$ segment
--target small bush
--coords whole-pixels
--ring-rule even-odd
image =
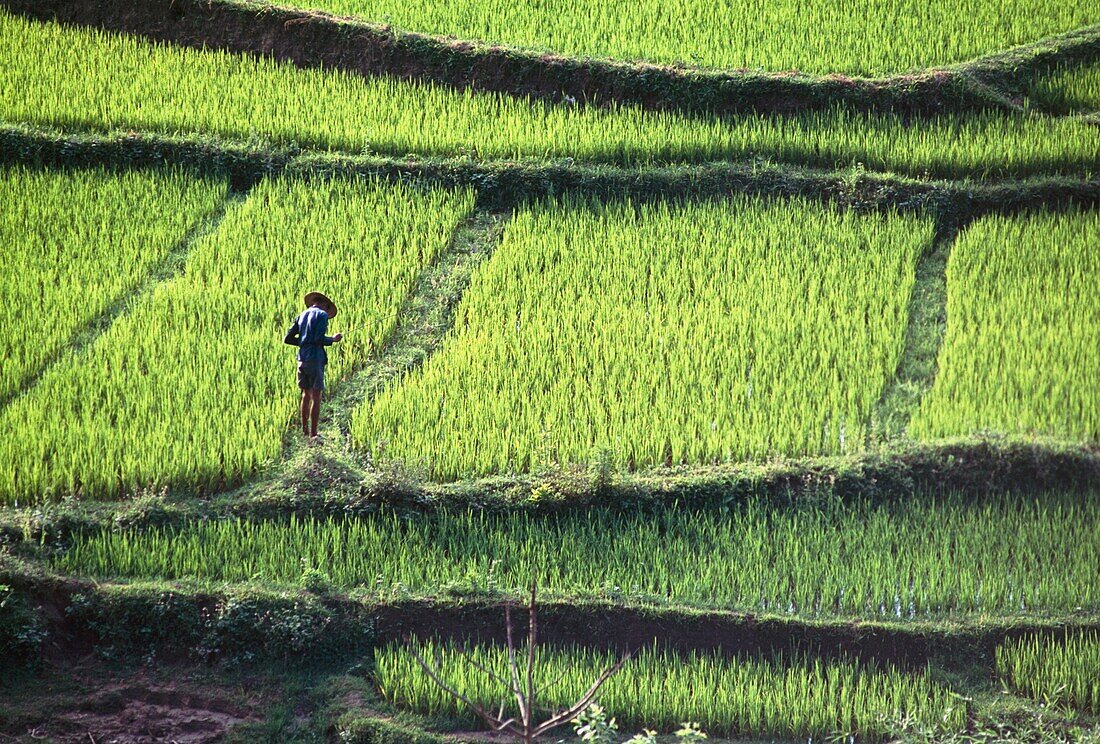
[[[8,585],[0,584],[0,660],[6,659],[21,660],[29,658],[36,654],[47,634],[46,630],[38,613],[34,611],[24,597],[16,594]]]

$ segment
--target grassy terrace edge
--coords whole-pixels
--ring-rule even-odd
[[[504,642],[503,605],[513,599],[505,596],[419,597],[381,602],[344,595],[246,585],[201,586],[186,582],[97,582],[57,575],[17,559],[0,557],[0,580],[23,602],[27,622],[47,632],[52,642],[83,649],[106,648],[139,656],[154,653],[160,659],[230,660],[246,652],[257,661],[323,659],[358,654],[365,656],[375,647],[412,636],[494,643]],[[995,648],[1004,641],[1038,633],[1060,638],[1071,632],[1100,629],[1100,618],[1089,616],[1058,618],[969,618],[931,622],[812,620],[676,607],[647,607],[607,602],[579,601],[548,598],[540,603],[540,640],[547,645],[637,649],[654,642],[676,653],[710,651],[749,655],[795,652],[893,663],[910,669],[933,663],[969,677],[987,676],[993,669]]]
[[[652,200],[716,197],[736,193],[784,198],[795,196],[827,201],[844,208],[922,210],[937,216],[941,226],[991,213],[1012,214],[1036,209],[1095,208],[1100,205],[1100,177],[1043,176],[981,183],[953,180],[923,180],[854,168],[837,171],[763,161],[636,167],[573,164],[570,160],[477,160],[466,157],[453,158],[364,156],[243,142],[202,135],[174,136],[143,132],[71,132],[0,122],[0,163],[59,168],[101,167],[119,169],[177,166],[200,174],[228,178],[234,191],[245,191],[262,178],[285,174],[305,176],[369,175],[395,181],[414,179],[446,187],[471,186],[477,190],[479,209],[505,210],[529,200],[573,193],[600,199]]]
[[[1100,25],[1053,36],[964,63],[878,79],[794,73],[763,73],[665,66],[563,56],[401,31],[386,25],[253,0],[81,0],[0,0],[0,6],[27,16],[135,34],[180,45],[262,55],[308,67],[336,68],[367,75],[385,74],[432,81],[450,86],[561,100],[567,95],[581,102],[634,104],[648,109],[731,114],[750,112],[790,113],[823,109],[842,104],[856,110],[897,112],[912,115],[1014,108],[1027,80],[1057,66],[1083,64],[1100,59]]]
[[[357,462],[318,455],[309,465],[312,476],[304,477],[289,463],[273,475],[212,498],[198,498],[186,492],[138,494],[138,498],[117,502],[66,501],[25,507],[0,507],[0,543],[22,552],[65,546],[75,535],[122,529],[155,529],[207,519],[236,518],[258,521],[283,521],[292,515],[307,518],[365,517],[388,509],[404,513],[476,510],[494,514],[515,511],[544,514],[603,508],[621,512],[655,513],[673,506],[691,510],[724,509],[750,499],[764,499],[779,506],[832,500],[882,502],[947,493],[962,493],[973,500],[996,494],[1056,491],[1086,494],[1100,488],[1100,446],[972,438],[931,445],[905,444],[886,451],[851,456],[784,460],[779,462],[673,469],[607,477],[581,466],[528,475],[504,476],[448,483],[433,483],[401,470],[371,471]]]

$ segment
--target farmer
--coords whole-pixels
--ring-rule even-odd
[[[318,438],[318,427],[327,353],[324,347],[341,340],[343,335],[339,332],[333,336],[326,336],[329,318],[337,316],[337,308],[329,298],[320,292],[310,292],[303,298],[307,309],[298,316],[284,338],[286,344],[298,346],[298,387],[302,390],[300,412],[303,435],[315,442]]]

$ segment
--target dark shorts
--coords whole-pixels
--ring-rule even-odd
[[[324,390],[324,377],[325,365],[320,363],[306,362],[299,362],[297,377],[298,387],[303,390]]]

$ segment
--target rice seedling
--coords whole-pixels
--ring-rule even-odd
[[[586,462],[593,451],[608,450],[617,468],[648,468],[665,464],[725,462],[781,454],[840,453],[861,448],[870,411],[897,365],[917,256],[932,240],[932,221],[913,215],[863,216],[809,202],[736,199],[685,205],[616,203],[601,205],[578,201],[546,202],[517,212],[493,258],[478,270],[458,309],[455,327],[438,354],[355,412],[352,434],[378,458],[423,462],[438,479],[531,470],[553,463]]]
[[[382,601],[414,595],[479,592],[521,594],[534,575],[544,596],[591,598],[654,605],[668,604],[811,617],[850,617],[904,621],[967,615],[1028,615],[1100,610],[1096,568],[1100,563],[1100,500],[1048,493],[1032,501],[1005,497],[981,504],[920,498],[893,506],[783,510],[752,502],[725,514],[672,509],[657,515],[621,515],[604,511],[543,517],[520,513],[491,516],[483,513],[439,514],[408,520],[388,514],[361,520],[265,522],[229,521],[206,522],[177,530],[110,533],[79,539],[54,564],[61,571],[98,578],[196,578],[212,582],[256,580],[286,585],[298,581],[307,567],[325,572],[336,587],[356,590]]]
[[[282,335],[301,308],[301,296],[310,288],[325,288],[343,308],[331,332],[347,322],[348,337],[332,355],[328,379],[333,385],[363,361],[392,328],[398,308],[419,272],[448,242],[454,225],[472,206],[472,192],[420,191],[410,186],[388,186],[366,179],[303,181],[288,179],[261,183],[245,201],[233,204],[217,230],[202,237],[191,249],[183,273],[148,292],[88,348],[55,364],[33,389],[0,412],[0,501],[31,500],[56,494],[117,495],[137,487],[165,484],[205,487],[246,476],[279,455],[296,399],[293,350],[281,343]]]
[[[1028,93],[1030,99],[1046,109],[1057,112],[1100,112],[1100,64],[1060,70],[1051,75],[1042,77],[1034,83]]]
[[[0,171],[0,245],[5,246],[5,279],[0,288],[0,305],[6,308],[4,333],[0,335],[0,399],[5,399],[26,385],[71,338],[114,303],[124,299],[171,250],[197,222],[212,211],[225,194],[225,183],[193,179],[175,171],[113,173],[96,170],[55,172],[11,168]]]
[[[1072,633],[1061,639],[1037,635],[1007,641],[995,651],[997,671],[1012,689],[1047,703],[1100,713],[1100,633],[1094,631]]]
[[[303,70],[264,59],[158,45],[133,38],[32,22],[0,12],[0,119],[64,128],[143,129],[164,132],[194,132],[286,144],[393,155],[467,155],[484,158],[564,158],[618,164],[763,158],[843,169],[858,162],[871,169],[916,174],[973,176],[1088,171],[1100,160],[1100,140],[1086,123],[1053,117],[991,114],[930,119],[915,126],[895,116],[874,116],[834,110],[793,117],[746,116],[728,120],[645,111],[630,107],[597,108],[539,103],[512,96],[455,91],[426,84],[383,78],[365,79],[342,71]]]
[[[987,216],[974,223],[956,240],[947,265],[947,325],[934,385],[923,401],[909,429],[923,439],[986,430],[1018,434],[1042,434],[1085,440],[1100,440],[1100,328],[1100,254],[1096,250],[1096,236],[1100,234],[1100,213],[1072,212],[1064,214],[1041,213],[1020,217]]]
[[[667,731],[677,729],[683,721],[698,721],[710,733],[734,736],[812,737],[851,734],[867,740],[883,736],[882,717],[896,714],[910,715],[932,728],[957,730],[966,725],[966,703],[923,673],[906,673],[889,666],[860,666],[852,662],[802,658],[785,660],[726,659],[713,654],[695,653],[683,657],[655,648],[643,649],[604,685],[598,700],[626,728],[652,727]],[[469,725],[477,725],[468,710],[428,679],[405,649],[389,645],[375,654],[375,678],[383,695],[394,704],[428,715],[452,718]],[[612,653],[577,647],[555,650],[543,647],[536,663],[536,685],[548,686],[540,699],[547,707],[564,706],[583,693],[590,681],[616,658]],[[484,705],[500,704],[501,687],[463,658],[450,644],[420,640],[416,649],[426,658],[435,659],[442,668],[444,680],[463,695]],[[468,653],[479,665],[507,675],[504,648],[472,647]]]
[[[1100,22],[1100,12],[1088,0],[1068,0],[1054,4],[1031,0],[1012,0],[996,3],[980,0],[954,3],[943,0],[898,3],[887,0],[863,0],[842,4],[821,0],[778,0],[748,3],[731,0],[687,0],[672,6],[657,0],[639,0],[625,7],[606,0],[583,0],[567,3],[516,4],[497,0],[295,0],[291,4],[388,23],[402,29],[550,50],[569,55],[619,58],[720,67],[866,75],[904,72],[917,68],[944,65]]]

